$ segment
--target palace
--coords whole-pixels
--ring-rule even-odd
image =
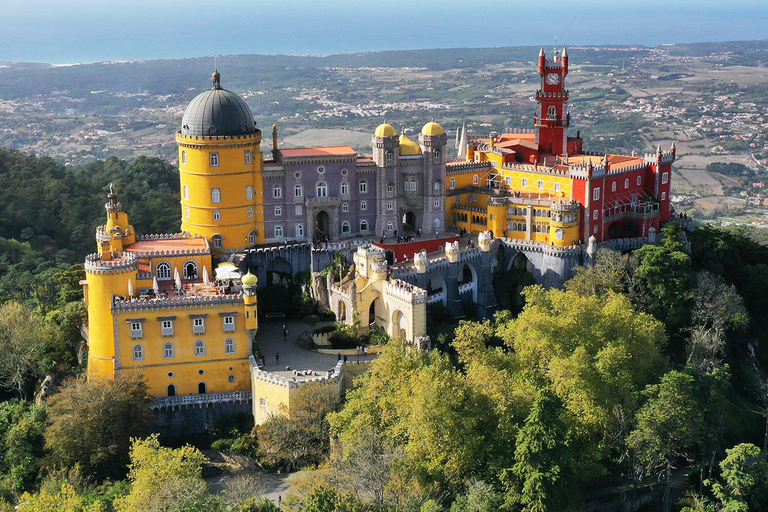
[[[350,146],[279,148],[277,126],[272,127],[269,151],[262,150],[262,136],[244,99],[222,88],[220,74],[214,71],[212,87],[189,102],[176,137],[179,150],[181,233],[139,237],[110,186],[106,223],[96,229],[97,252],[87,257],[85,289],[88,306],[89,378],[112,378],[120,374],[142,372],[159,407],[177,407],[184,404],[226,403],[247,407],[260,422],[289,401],[297,379],[284,380],[266,371],[254,356],[252,344],[259,327],[256,290],[281,285],[300,272],[312,271],[314,296],[343,322],[376,325],[423,348],[430,347],[426,331],[427,304],[442,303],[458,318],[469,309],[483,319],[497,310],[492,278],[497,269],[526,268],[545,286],[561,286],[576,265],[588,263],[600,245],[630,249],[653,242],[660,226],[670,219],[670,176],[676,148],[641,156],[585,153],[580,136],[568,137],[568,56],[565,48],[548,59],[542,48],[537,63],[541,79],[533,128],[471,139],[462,128],[457,135],[458,160],[448,159],[446,131],[436,121],[426,122],[414,141],[385,122],[372,135],[372,156],[361,156]],[[341,279],[317,277],[339,251],[355,266]],[[338,386],[345,366],[341,363],[320,379]],[[465,231],[477,237],[477,248],[457,234]]]

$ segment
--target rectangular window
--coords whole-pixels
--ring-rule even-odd
[[[253,207],[249,207],[247,211],[248,217],[251,218],[254,216],[254,211]]]
[[[600,188],[598,187],[593,190],[593,200],[597,201],[598,200],[600,199]]]
[[[252,155],[251,150],[245,150],[244,154],[245,162],[246,165],[250,165],[251,163]]]
[[[593,220],[597,220],[599,216],[599,210],[594,210],[593,213]]]
[[[439,199],[435,199],[433,204],[435,208],[440,206],[440,201]]]
[[[555,183],[554,186],[554,192],[560,192],[561,190],[561,184],[559,183]]]
[[[219,165],[219,153],[217,152],[211,152],[209,155],[209,163],[211,167],[218,167]]]
[[[235,330],[235,317],[233,316],[227,316],[223,317],[223,322],[224,332],[234,332]]]
[[[204,334],[205,332],[205,325],[204,318],[194,318],[193,321],[193,333],[196,334]]]
[[[643,177],[639,176],[637,178],[637,184],[639,187],[642,183],[642,178]]]
[[[661,199],[662,201],[666,200],[666,197],[667,195],[665,190],[661,195]]]
[[[171,320],[163,320],[161,329],[163,337],[164,336],[173,336],[174,332],[173,325],[173,321]]]
[[[662,175],[662,184],[664,184],[668,183],[668,179],[669,177],[667,172],[664,172]]]
[[[260,398],[260,406],[262,407],[266,407],[266,398]]]
[[[189,200],[189,187],[188,185],[184,185],[183,188],[183,196],[185,200]]]
[[[131,325],[131,337],[134,338],[142,338],[143,336],[142,322],[131,322],[130,327]]]
[[[523,178],[522,181],[521,186],[525,188],[526,187],[528,187],[528,182],[527,178]]]
[[[190,212],[189,207],[185,207],[184,210],[186,219],[190,217]]]
[[[220,203],[221,201],[221,192],[219,188],[211,188],[211,201],[214,203]]]

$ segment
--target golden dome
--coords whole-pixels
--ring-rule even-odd
[[[248,287],[253,287],[257,286],[258,282],[258,277],[253,274],[249,272],[248,271],[241,279],[242,285]]]
[[[397,133],[394,127],[387,123],[383,123],[376,128],[374,135],[377,137],[396,137]]]
[[[401,134],[399,139],[400,155],[402,156],[421,155],[421,150],[420,146],[411,140],[404,133]]]
[[[422,131],[422,135],[441,135],[445,134],[445,132],[441,125],[433,121],[431,121],[423,126]]]

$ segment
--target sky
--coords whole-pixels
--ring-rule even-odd
[[[177,58],[235,54],[326,54],[405,49],[547,45],[557,42],[569,45],[636,44],[651,46],[670,43],[768,39],[768,0],[714,0],[583,0],[578,2],[562,0],[470,2],[463,0],[387,0],[376,2],[364,0],[151,0],[3,0],[0,9],[0,60],[65,64],[111,60]]]

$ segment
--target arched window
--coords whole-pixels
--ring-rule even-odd
[[[281,225],[277,225],[274,229],[275,237],[283,237],[283,228]]]
[[[176,396],[176,386],[173,384],[171,384],[167,386],[167,396],[171,397]]]
[[[143,360],[144,358],[144,350],[142,344],[138,344],[133,346],[133,360]]]
[[[555,183],[553,188],[555,192],[560,192],[561,190],[561,184],[559,183]]]
[[[281,198],[282,196],[282,189],[281,185],[275,185],[273,188],[273,198]]]
[[[295,210],[295,215],[302,215],[303,213],[303,209],[301,205],[296,205]]]
[[[555,238],[558,240],[562,240],[563,238],[563,230],[559,228],[555,230]]]
[[[555,119],[557,118],[557,114],[556,107],[554,106],[550,106],[548,109],[548,113],[547,115],[548,119]]]
[[[367,202],[365,201],[361,201],[360,204],[360,210],[367,210]]]
[[[368,222],[365,220],[361,220],[360,223],[360,231],[368,231]]]
[[[362,193],[367,193],[367,180],[364,179],[359,182],[359,192]]]
[[[219,165],[219,153],[217,152],[210,152],[209,157],[209,163],[211,167],[218,167]]]
[[[187,154],[186,150],[182,150],[181,155],[182,164],[187,164]]]
[[[205,342],[202,340],[197,340],[195,343],[194,348],[195,354],[196,356],[200,356],[205,355]]]
[[[235,353],[235,340],[232,338],[227,338],[225,341],[225,353]]]
[[[386,209],[389,210],[393,210],[393,203],[392,201],[388,201],[386,204]]]
[[[173,343],[169,342],[168,342],[163,345],[163,352],[164,358],[173,358],[175,352]]]
[[[251,218],[254,216],[254,209],[253,207],[249,207],[247,211],[247,215],[250,219]]]
[[[183,188],[183,196],[184,200],[189,200],[190,195],[189,192],[189,187],[188,185],[184,185]]]
[[[349,183],[345,181],[346,182],[342,182],[341,185],[340,190],[341,194],[349,194]]]
[[[538,180],[537,183],[537,189],[539,190],[543,190],[544,188],[544,184],[543,180]]]
[[[386,186],[386,192],[388,193],[392,193],[394,190],[394,185],[392,182],[388,182]]]
[[[221,214],[219,210],[214,210],[213,213],[213,220],[216,221],[222,220],[221,219]]]
[[[251,185],[247,185],[249,186],[246,186],[246,199],[248,200],[252,200],[253,198],[253,188]]]
[[[388,163],[388,164],[393,162],[393,152],[391,151],[387,151],[385,154],[385,162]]]
[[[450,180],[450,189],[455,189],[456,183],[456,181],[454,177],[451,177]]]
[[[410,190],[410,186],[408,181],[404,181],[404,191],[407,192]],[[389,185],[388,187],[388,192],[389,190]]]
[[[245,150],[244,153],[244,159],[245,165],[250,165],[252,160],[252,154],[251,150]]]
[[[479,177],[476,173],[475,175],[473,175],[472,181],[473,185],[478,185],[479,183]]]
[[[183,266],[183,275],[184,279],[198,279],[198,266],[196,262],[192,260],[187,260]]]
[[[350,232],[350,223],[347,221],[343,221],[342,224],[341,228],[341,232],[344,234],[349,234]]]
[[[328,190],[326,182],[321,181],[317,183],[316,188],[316,196],[319,197],[327,197],[328,193]]]
[[[629,187],[629,179],[627,179],[629,178],[625,179],[625,183],[624,184],[625,189],[628,189]]]
[[[211,202],[216,203],[222,202],[221,201],[221,192],[219,188],[211,188]]]
[[[435,163],[439,163],[441,158],[441,154],[439,149],[435,149],[433,152],[433,162]]]
[[[166,262],[161,262],[156,265],[156,278],[159,280],[168,280],[172,279],[172,272],[171,265]]]
[[[202,382],[201,381],[198,385],[198,394],[206,394],[206,392],[207,388],[206,383]]]
[[[611,183],[611,191],[614,192],[617,190],[617,185],[615,181]]]
[[[294,196],[297,197],[302,197],[303,195],[303,188],[301,184],[296,184],[294,188]]]
[[[256,231],[250,231],[248,235],[248,244],[251,245],[255,245],[256,243],[257,235]]]
[[[391,231],[393,228],[393,224],[391,221],[387,223],[387,230]]]
[[[505,182],[506,186],[511,186],[512,182],[511,180],[511,176],[506,176],[505,178]]]
[[[436,217],[433,221],[433,224],[435,228],[439,228],[440,226],[440,219]]]
[[[304,230],[303,225],[299,224],[298,223],[295,227],[295,233],[296,237],[303,237],[304,235]]]
[[[349,207],[348,203],[344,202],[346,203],[342,203],[342,208],[341,206],[342,212],[347,212],[349,211]]]
[[[433,184],[433,191],[435,192],[439,192],[441,188],[441,184],[440,180],[435,180]]]
[[[281,206],[275,206],[274,211],[275,216],[281,216],[282,212],[282,210]]]
[[[190,211],[189,207],[185,207],[184,209],[185,217],[188,218],[190,217]]]
[[[528,180],[527,178],[523,178],[521,181],[521,186],[525,188],[528,187]]]
[[[219,249],[223,248],[223,239],[222,235],[216,234],[214,235],[213,235],[211,239],[213,244],[214,249]]]
[[[416,191],[417,187],[417,184],[415,180],[410,182],[410,190],[412,191]]]
[[[637,176],[637,186],[640,186],[642,183],[642,178],[641,176]]]

